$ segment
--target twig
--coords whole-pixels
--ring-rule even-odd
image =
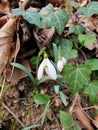
[[[5,77],[4,77],[1,90],[0,95],[0,99],[1,99],[4,88],[5,82]]]
[[[87,58],[84,52],[79,48],[79,50],[82,54],[85,60],[86,62],[87,60]]]
[[[20,125],[24,128],[25,126],[20,120],[12,111],[9,107],[8,109],[8,106],[3,102],[1,102],[2,106],[15,118]]]

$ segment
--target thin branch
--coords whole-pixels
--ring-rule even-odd
[[[4,76],[3,82],[1,88],[2,86],[0,94],[0,100],[2,98],[2,94],[4,89],[5,83],[5,78]]]
[[[12,111],[9,107],[8,109],[8,106],[3,102],[1,102],[2,106],[12,115],[23,128],[25,128],[25,126],[20,120]]]

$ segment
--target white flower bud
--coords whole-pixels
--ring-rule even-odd
[[[45,71],[47,75],[51,77],[51,79],[56,80],[57,76],[55,68],[48,58],[44,58],[44,59],[41,63],[38,69],[38,80],[42,79],[43,77],[43,75],[44,71]]]

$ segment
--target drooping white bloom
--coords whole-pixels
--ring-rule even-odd
[[[63,56],[62,59],[63,65],[65,65],[67,61],[66,60]]]
[[[63,56],[62,59],[60,56],[59,59],[57,63],[57,69],[61,72],[63,70],[65,63],[66,65],[66,60]]]
[[[45,71],[47,75],[51,77],[51,79],[56,80],[57,76],[56,71],[53,65],[48,58],[44,58],[40,65],[38,69],[38,80],[42,79],[43,77],[43,75],[44,71]]]
[[[57,69],[61,72],[64,66],[62,60],[58,60],[57,65]]]

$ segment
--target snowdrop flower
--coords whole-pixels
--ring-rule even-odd
[[[38,80],[42,79],[44,75],[44,71],[45,71],[47,75],[51,77],[51,79],[56,80],[57,76],[56,71],[53,65],[48,58],[47,53],[46,55],[45,53],[44,58],[40,65],[38,69]]]
[[[65,63],[66,65],[66,60],[63,56],[62,58],[59,56],[57,64],[57,69],[61,72],[63,70]]]

